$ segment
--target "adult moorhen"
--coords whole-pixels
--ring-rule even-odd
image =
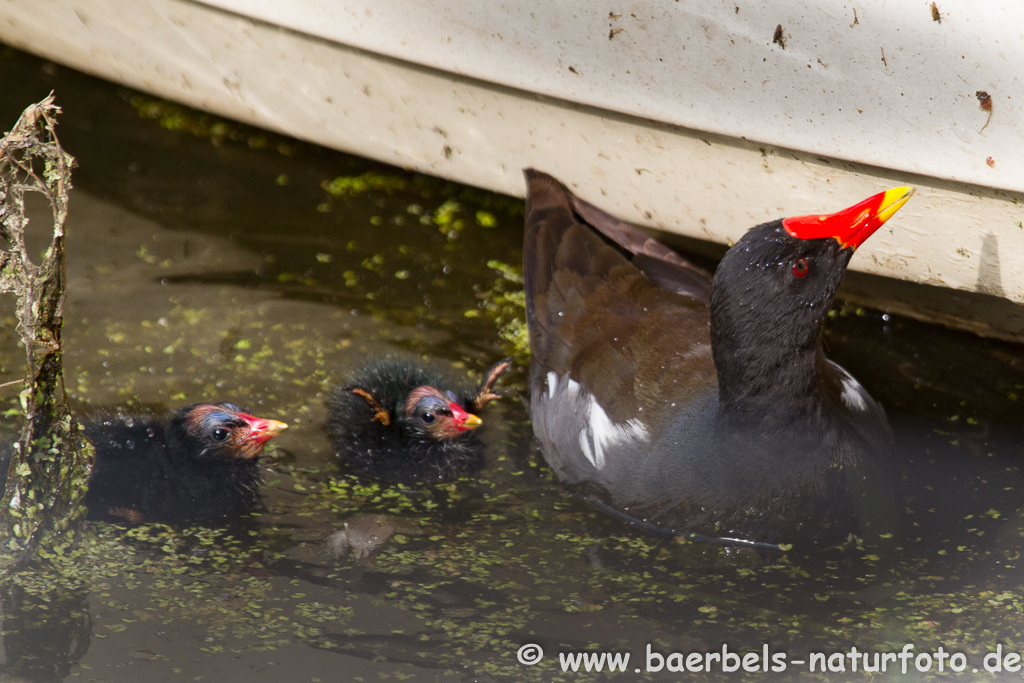
[[[90,519],[137,523],[209,521],[232,517],[256,507],[260,474],[257,459],[266,442],[288,427],[284,422],[252,416],[231,403],[191,405],[161,416],[121,414],[82,421],[84,432],[96,448],[96,459],[86,498]]]
[[[404,359],[391,359],[374,363],[356,375],[332,396],[329,406],[328,430],[337,453],[352,469],[375,478],[396,482],[434,481],[445,480],[478,469],[482,463],[482,445],[475,431],[483,422],[476,415],[486,404],[501,396],[493,391],[497,379],[511,364],[511,359],[505,359],[490,367],[475,390],[465,389],[459,380],[432,367]]]
[[[531,169],[525,171],[528,188],[525,225],[524,274],[531,353],[531,419],[546,460],[561,482],[611,513],[664,532],[775,543],[831,544],[858,530],[878,491],[891,490],[886,464],[892,436],[883,410],[850,374],[824,356],[819,334],[853,251],[908,200],[914,189],[904,187],[883,192],[835,214],[781,219],[751,228],[726,254],[712,279],[652,238],[578,198],[553,177]]]

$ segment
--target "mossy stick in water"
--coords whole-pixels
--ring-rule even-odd
[[[19,328],[28,359],[28,372],[20,398],[26,419],[19,441],[15,444],[0,510],[0,547],[19,562],[66,552],[75,522],[84,518],[83,500],[92,460],[92,447],[86,442],[68,408],[63,382],[61,335],[63,317],[65,270],[63,226],[67,213],[72,157],[63,151],[55,134],[56,116],[59,111],[51,96],[25,110],[12,131],[0,141],[0,292],[16,293]],[[52,208],[53,238],[39,265],[31,261],[26,248],[25,233],[29,222],[25,214],[25,193],[40,192]]]

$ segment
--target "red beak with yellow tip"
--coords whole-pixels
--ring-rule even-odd
[[[449,407],[453,415],[453,421],[457,430],[462,431],[466,431],[475,429],[482,425],[482,420],[477,416],[466,411],[455,402],[450,402]]]
[[[289,427],[287,424],[276,420],[260,418],[246,413],[238,413],[238,417],[246,422],[250,425],[250,431],[245,440],[259,444],[263,444],[276,436]]]
[[[888,190],[868,198],[848,208],[832,214],[800,216],[783,219],[783,226],[790,235],[799,239],[816,239],[833,238],[837,240],[842,248],[856,249],[908,201],[915,191],[913,187],[905,186]]]

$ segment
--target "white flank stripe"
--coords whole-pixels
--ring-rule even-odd
[[[579,435],[579,440],[584,456],[599,470],[605,466],[606,460],[605,451],[623,442],[638,440],[647,441],[649,436],[646,427],[637,419],[631,419],[622,424],[615,424],[593,396],[583,391],[579,384],[571,379],[567,381],[567,393],[573,395],[583,393],[587,404],[586,416],[587,420]]]
[[[866,390],[843,368],[835,363],[831,363],[834,368],[840,373],[843,390],[841,396],[843,403],[848,409],[853,410],[866,411],[868,407]]]
[[[867,403],[864,397],[864,389],[856,380],[848,376],[842,379],[843,389],[841,397],[844,403],[848,408],[863,411],[867,410]]]

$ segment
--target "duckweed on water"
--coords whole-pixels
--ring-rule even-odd
[[[398,191],[406,191],[411,183],[407,176],[386,174],[370,171],[353,177],[337,177],[332,180],[323,182],[322,187],[331,195],[337,197],[356,197],[369,191],[375,191],[391,193]]]
[[[281,155],[291,155],[294,151],[295,141],[235,122],[230,121],[173,103],[143,94],[123,91],[124,96],[141,118],[155,120],[160,127],[170,131],[186,133],[193,136],[209,140],[216,147],[228,142],[243,143],[255,150],[273,148]]]
[[[1010,591],[979,590],[975,596],[938,592],[923,600],[920,585],[894,591],[888,607],[860,605],[855,593],[829,593],[828,584],[839,576],[810,578],[804,569],[783,560],[768,565],[754,557],[738,566],[722,551],[632,536],[562,532],[549,539],[544,520],[510,522],[514,514],[479,511],[460,528],[440,526],[423,515],[424,534],[404,535],[363,565],[385,580],[380,600],[414,617],[421,627],[376,640],[349,626],[358,606],[308,599],[309,584],[292,578],[280,530],[172,529],[154,524],[127,531],[101,525],[74,556],[63,559],[52,571],[16,574],[7,579],[27,594],[45,598],[57,590],[90,592],[93,611],[108,615],[94,626],[93,637],[106,638],[144,623],[169,624],[187,620],[201,626],[206,636],[203,652],[214,653],[240,648],[275,649],[298,641],[327,649],[385,657],[409,655],[442,667],[471,668],[507,680],[548,680],[556,671],[553,663],[526,673],[517,666],[513,655],[520,644],[539,637],[574,650],[632,646],[607,642],[602,621],[633,622],[648,641],[665,650],[680,648],[679,635],[669,623],[689,623],[689,649],[714,647],[715,642],[791,642],[821,650],[849,646],[898,649],[905,642],[981,652],[997,635],[1007,648],[1019,646],[1000,632],[978,627],[1021,608],[1021,598]],[[418,506],[400,491],[347,479],[330,484],[331,493],[348,492],[351,504],[364,510],[398,501],[398,508]],[[826,623],[787,613],[786,603],[800,600],[790,590],[807,579],[824,587],[814,598],[839,603]],[[329,585],[337,588],[357,582],[365,569],[319,560]],[[560,615],[600,615],[599,621],[578,623],[574,635],[554,634],[549,624]],[[713,572],[687,562],[708,554],[720,566]],[[580,572],[576,565],[586,556],[591,570]],[[919,583],[935,582],[937,577],[923,576]],[[495,504],[511,494],[496,494]],[[768,596],[774,607],[760,604]],[[439,488],[457,490],[460,484]]]
[[[481,301],[484,308],[492,317],[498,329],[498,334],[505,343],[518,363],[525,366],[529,361],[529,338],[525,318],[525,293],[522,288],[523,279],[521,265],[514,266],[492,259],[487,262],[488,267],[499,272],[501,277],[494,282],[491,288],[481,294]]]
[[[237,537],[222,529],[175,529],[146,525],[127,531],[100,525],[71,557],[63,558],[49,569],[11,574],[4,578],[5,592],[16,586],[20,591],[46,601],[56,590],[89,593],[91,612],[107,615],[95,622],[92,637],[103,638],[149,623],[151,628],[187,620],[204,628],[207,652],[223,651],[229,642],[256,638],[247,647],[271,649],[294,640],[305,640],[317,637],[325,623],[336,628],[353,615],[350,607],[302,600],[302,595],[287,589],[288,582],[266,576],[265,566],[268,552],[252,545],[249,538]]]

